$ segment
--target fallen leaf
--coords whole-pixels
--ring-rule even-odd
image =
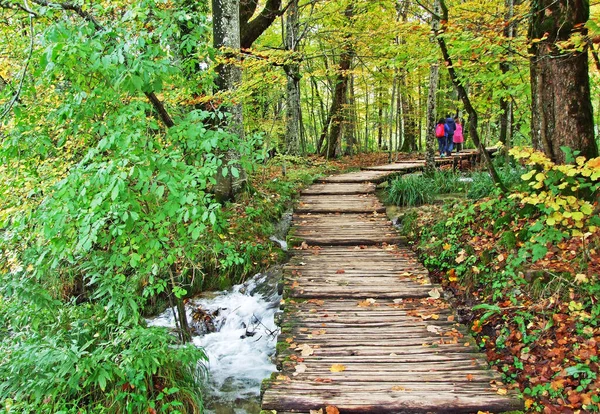
[[[289,338],[286,338],[285,342],[289,343],[288,344],[292,343],[294,339],[291,337],[287,337]]]
[[[359,301],[358,304],[359,307],[368,307],[374,305],[376,302],[376,300],[372,298],[368,298],[363,301]]]
[[[334,373],[338,372],[342,372],[346,370],[346,366],[341,364],[333,364],[330,369],[331,372]]]
[[[333,406],[327,406],[326,409],[326,414],[338,414],[340,413],[337,407]]]
[[[451,269],[447,272],[448,278],[448,280],[451,282],[456,282],[458,279],[455,269]]]
[[[297,371],[293,374],[296,375],[302,373],[303,373],[306,371],[307,367],[305,364],[299,364],[295,366],[295,371]]]
[[[466,377],[468,381],[473,381],[474,377],[472,374],[467,374],[467,376]]]
[[[338,269],[336,272],[336,274],[344,274],[345,272],[345,270],[343,269]]]
[[[574,279],[574,280],[577,284],[588,283],[589,281],[589,280],[585,274],[577,274]]]
[[[434,299],[438,299],[441,297],[441,293],[439,289],[437,288],[435,288],[428,292],[428,293],[430,297]]]
[[[310,356],[314,354],[314,350],[310,345],[306,344],[303,344],[296,347],[296,351],[301,351],[301,355],[305,357],[308,356]]]
[[[500,388],[496,391],[497,393],[497,394],[501,395],[505,395],[507,394],[507,390],[502,388]]]
[[[400,392],[407,391],[406,388],[405,388],[401,386],[393,386],[392,389],[392,391]]]
[[[288,376],[282,375],[278,375],[276,379],[280,381],[289,381],[291,380]]]
[[[333,379],[327,378],[317,378],[313,381],[320,383],[332,383],[333,381]]]
[[[310,410],[309,413],[312,414],[323,414],[323,409],[318,409],[320,410]]]
[[[432,333],[439,334],[441,330],[441,328],[437,326],[433,325],[428,325],[426,329],[427,329],[427,331]]]
[[[449,250],[451,247],[451,245],[447,243],[446,242],[443,246],[444,251],[445,250]]]
[[[454,315],[450,315],[447,317],[447,321],[452,322],[455,320],[455,316]]]

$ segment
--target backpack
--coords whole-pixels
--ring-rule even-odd
[[[445,133],[444,124],[438,124],[436,127],[435,131],[436,137],[440,138],[445,136]]]
[[[449,131],[449,135],[453,135],[456,129],[456,125],[454,119],[450,118],[449,117],[446,121],[446,123],[448,126]]]

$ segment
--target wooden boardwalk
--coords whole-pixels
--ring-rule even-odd
[[[277,359],[279,372],[264,384],[262,408],[280,413],[307,413],[334,405],[342,413],[467,413],[481,411],[499,412],[522,409],[522,402],[503,386],[497,373],[488,369],[486,361],[464,327],[456,323],[439,287],[431,284],[427,272],[410,249],[406,248],[383,212],[384,208],[374,194],[374,183],[385,180],[391,175],[412,170],[416,163],[400,163],[391,168],[373,169],[326,178],[304,191],[294,217],[293,237],[299,247],[285,269],[285,292]]]

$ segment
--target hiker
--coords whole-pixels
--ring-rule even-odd
[[[462,150],[464,139],[463,131],[463,127],[458,116],[457,115],[454,119],[456,128],[453,137],[453,142],[457,153]]]
[[[445,122],[448,128],[447,141],[447,146],[445,150],[447,155],[450,156],[452,155],[453,145],[453,137],[456,129],[456,125],[454,119],[455,118],[452,118],[450,114],[447,114]]]
[[[447,152],[447,147],[448,127],[444,119],[440,119],[437,123],[435,131],[436,138],[438,139],[438,148],[439,146],[440,157],[444,157],[446,150]]]

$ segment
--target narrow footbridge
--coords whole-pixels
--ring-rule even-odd
[[[279,371],[263,385],[262,409],[285,413],[335,412],[346,413],[476,413],[480,411],[499,412],[522,409],[522,402],[500,382],[500,375],[489,369],[485,359],[464,327],[457,323],[439,287],[430,283],[428,273],[411,250],[404,245],[386,216],[384,207],[375,196],[375,184],[390,176],[417,168],[417,163],[402,163],[326,178],[304,191],[294,215],[293,235],[299,246],[285,270],[285,291],[277,358]]]

